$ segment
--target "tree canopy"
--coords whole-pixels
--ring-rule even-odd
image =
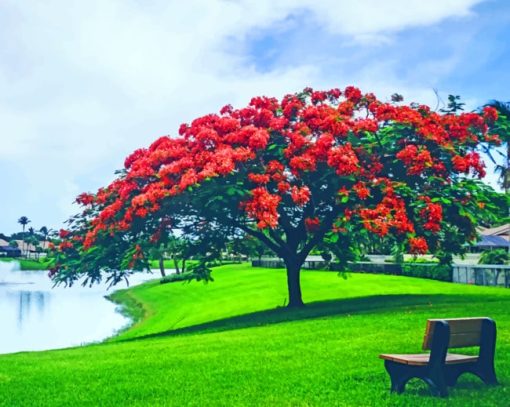
[[[165,136],[126,157],[124,168],[110,185],[93,193],[82,193],[76,200],[84,209],[69,221],[69,230],[62,230],[56,268],[50,273],[56,282],[71,284],[83,275],[90,284],[106,278],[114,284],[135,270],[147,267],[147,253],[150,247],[163,243],[175,233],[181,234],[201,248],[203,255],[214,254],[229,240],[248,235],[260,241],[285,262],[288,276],[289,306],[302,306],[299,278],[301,265],[314,247],[324,246],[345,262],[353,254],[356,240],[366,233],[392,238],[399,248],[417,254],[431,252],[443,259],[465,250],[464,244],[476,237],[476,219],[483,215],[489,189],[477,179],[485,175],[484,165],[477,150],[480,143],[490,146],[500,144],[500,139],[489,131],[498,117],[495,108],[487,107],[480,113],[435,112],[425,105],[378,101],[374,95],[350,86],[343,90],[315,91],[309,88],[282,98],[254,97],[246,108],[235,109],[228,104],[217,114],[209,114],[181,126],[177,137]]]

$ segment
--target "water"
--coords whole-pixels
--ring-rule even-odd
[[[129,319],[118,312],[118,306],[103,297],[114,291],[101,284],[91,288],[78,285],[69,288],[61,287],[52,288],[52,283],[47,276],[47,271],[16,271],[18,264],[0,262],[0,353],[53,349],[74,346],[99,341],[111,336],[130,323]],[[130,278],[130,286],[158,277],[156,273],[137,273]],[[119,283],[114,289],[126,288],[126,283]]]

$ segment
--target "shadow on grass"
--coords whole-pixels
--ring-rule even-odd
[[[492,302],[487,300],[487,296],[467,295],[436,294],[422,295],[406,294],[402,295],[382,295],[308,303],[304,308],[291,308],[283,307],[241,315],[187,327],[179,328],[133,338],[122,339],[119,341],[130,341],[193,333],[207,333],[262,326],[278,323],[340,315],[358,314],[376,310],[379,312],[402,307],[411,307],[415,306],[468,303],[476,301]]]

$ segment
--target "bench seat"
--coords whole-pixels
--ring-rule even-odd
[[[408,365],[423,366],[429,364],[430,354],[426,353],[427,354],[382,354],[378,356],[382,359],[387,360],[399,363]],[[446,356],[445,363],[447,365],[451,364],[468,363],[474,363],[478,361],[478,356],[474,356],[448,353]]]

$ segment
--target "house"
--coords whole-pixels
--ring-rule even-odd
[[[9,257],[20,257],[21,255],[21,251],[19,248],[10,246],[8,241],[4,240],[5,239],[0,239],[0,256]]]
[[[481,241],[477,242],[475,246],[480,249],[485,250],[500,249],[504,249],[508,250],[510,247],[510,242],[505,239],[501,236],[485,235],[481,235]]]
[[[25,242],[22,240],[14,240],[17,244],[23,255],[34,258],[38,258],[42,255],[45,255],[44,251],[49,248],[50,241],[43,241],[39,243],[37,247],[30,243]]]
[[[480,235],[481,240],[474,245],[473,251],[477,252],[481,251],[497,249],[501,249],[510,250],[510,223],[501,226],[490,228],[479,228],[478,231]]]

